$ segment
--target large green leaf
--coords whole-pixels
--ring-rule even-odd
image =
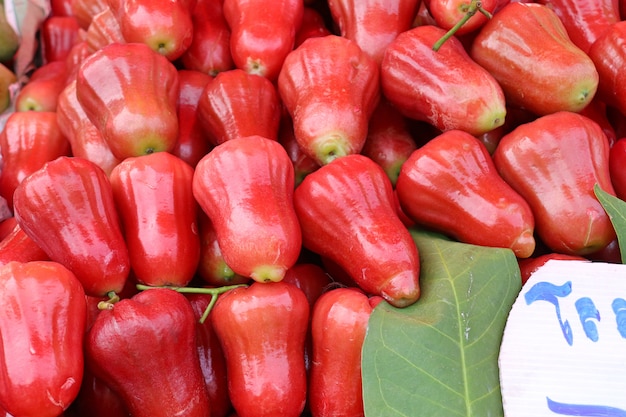
[[[420,251],[422,297],[414,305],[401,309],[395,308],[386,303],[380,303],[372,313],[363,349],[362,366],[365,413],[367,417],[422,417],[450,417],[459,416],[486,417],[503,415],[498,368],[498,355],[506,318],[521,287],[519,267],[513,252],[507,249],[488,248],[455,242],[438,235],[411,230],[413,237]]]
[[[621,249],[621,259],[623,264],[626,264],[626,202],[608,193],[600,188],[597,183],[594,187],[594,192],[599,201],[607,213],[615,229],[619,245]]]

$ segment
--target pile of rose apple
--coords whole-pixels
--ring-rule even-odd
[[[195,416],[280,416],[362,414],[360,352],[370,310],[381,301],[403,309],[419,301],[419,253],[408,228],[431,229],[465,243],[511,249],[523,265],[545,256],[614,260],[617,243],[612,223],[593,193],[594,185],[619,198],[626,198],[624,122],[626,95],[621,77],[626,31],[617,2],[609,9],[596,0],[587,15],[575,15],[575,1],[513,2],[470,1],[462,11],[444,8],[441,1],[388,1],[384,10],[370,1],[280,1],[268,6],[252,0],[57,2],[41,29],[41,62],[17,93],[0,138],[3,163],[0,192],[10,208],[0,245],[0,407],[15,417],[72,415]],[[452,37],[448,31],[469,11],[471,17]]]

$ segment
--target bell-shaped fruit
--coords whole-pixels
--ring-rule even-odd
[[[235,288],[219,297],[210,315],[211,323],[225,354],[229,395],[233,406],[239,417],[299,417],[304,409],[307,392],[307,379],[304,356],[305,342],[309,320],[309,303],[303,291],[294,285],[284,282],[253,283],[248,287]]]
[[[116,16],[110,8],[107,7],[93,16],[86,31],[85,40],[88,46],[88,51],[91,53],[95,52],[112,43],[126,43]]]
[[[97,165],[104,170],[108,176],[111,170],[121,161],[114,156],[108,144],[104,139],[101,133],[87,116],[77,98],[76,93],[76,81],[74,80],[68,84],[59,96],[56,113],[57,123],[60,131],[67,139],[70,144],[72,155],[89,160]]]
[[[512,2],[500,10],[482,27],[471,44],[470,54],[475,61],[490,72],[501,85],[507,100],[507,104],[524,108],[538,115],[543,115],[560,111],[579,112],[594,98],[598,85],[598,73],[590,57],[571,41],[563,24],[554,11],[547,6],[537,3]]]
[[[239,137],[258,135],[273,140],[277,139],[281,113],[281,103],[275,86],[268,78],[248,73],[241,69],[233,69],[220,73],[207,84],[198,101],[197,117],[200,125],[207,134],[209,140],[215,145],[222,143],[227,140]]]
[[[476,31],[485,24],[500,2],[500,0],[424,0],[423,4],[436,25],[446,30],[453,30],[455,35],[464,35]],[[456,28],[460,21],[464,23],[461,26]]]
[[[17,94],[15,98],[15,107],[16,111],[46,111],[53,112],[57,109],[58,98],[59,94],[67,84],[68,70],[65,61],[52,61],[36,69],[33,73],[29,80]]]
[[[399,34],[411,28],[420,1],[412,0],[329,0],[328,5],[332,17],[342,36],[354,41],[360,48],[378,63],[380,63],[387,47]]]
[[[394,306],[403,307],[414,303],[420,297],[419,276],[420,267],[418,250],[409,232],[398,216],[391,183],[387,175],[379,165],[363,155],[355,154],[338,158],[306,176],[294,192],[294,204],[302,229],[303,245],[310,250],[338,264],[350,277],[353,281],[367,293],[381,296]]]
[[[169,417],[173,416],[206,417],[210,415],[210,404],[196,346],[196,321],[193,309],[185,296],[169,288],[153,288],[116,302],[99,312],[85,339],[85,359],[90,369],[122,398],[131,415],[138,417]]]
[[[46,261],[10,262],[0,268],[0,410],[5,409],[8,413],[0,412],[1,415],[53,417],[62,415],[76,398],[82,381],[84,368],[83,339],[86,317],[85,293],[79,281],[73,273],[58,263]]]
[[[605,103],[617,109],[624,115],[626,115],[626,76],[622,69],[626,62],[626,21],[621,21],[610,26],[591,46],[588,53],[594,63],[599,74],[599,81],[597,97]]]
[[[2,159],[2,169],[0,173],[0,196],[4,197],[9,207],[13,207],[13,194],[18,185],[28,176],[41,168],[45,163],[53,160],[58,157],[70,154],[70,144],[63,134],[57,121],[56,112],[13,112],[6,119],[4,128],[0,132],[0,155]]]
[[[385,53],[381,66],[381,87],[386,98],[407,117],[429,123],[441,131],[456,129],[465,131],[473,135],[478,135],[496,128],[504,123],[506,112],[504,93],[492,75],[470,58],[460,41],[454,37],[447,40],[437,51],[433,50],[435,43],[446,34],[445,30],[433,25],[425,25],[416,27],[401,34],[390,44]]]
[[[73,272],[82,284],[87,295],[104,296],[111,292],[119,293],[123,289],[130,271],[129,253],[122,232],[114,201],[110,183],[104,171],[92,162],[82,158],[62,156],[52,161],[48,162],[41,168],[24,179],[18,186],[14,194],[14,204],[15,216],[22,229],[44,250],[51,260],[61,263]]]
[[[284,148],[277,141],[258,136],[248,136],[229,140],[217,146],[197,163],[193,180],[193,192],[196,199],[211,221],[225,262],[236,273],[262,282],[282,280],[287,270],[297,262],[301,247],[301,235],[300,226],[293,206],[294,172],[292,163]]]
[[[208,153],[213,146],[205,134],[200,124],[197,111],[199,100],[205,87],[212,79],[211,75],[195,70],[179,70],[179,93],[177,109],[179,124],[179,133],[177,142],[171,153],[179,157],[193,167],[194,167],[201,158]]]
[[[381,100],[371,117],[368,129],[368,135],[361,153],[381,165],[390,179],[393,186],[395,187],[400,170],[406,160],[417,147],[416,142],[411,133],[406,119],[401,113],[386,100]]]
[[[452,130],[443,133],[413,152],[402,167],[396,186],[397,195],[403,212],[419,224],[439,231],[466,243],[494,247],[511,248],[518,258],[530,257],[535,249],[533,214],[527,202],[500,177],[484,144],[467,132]]]
[[[360,152],[366,139],[369,119],[380,98],[378,64],[353,41],[333,35],[309,38],[287,56],[278,79],[278,88],[280,96],[293,121],[295,137],[304,152],[321,165],[328,163],[335,158]]]
[[[181,62],[185,69],[196,70],[214,77],[220,72],[235,68],[230,47],[230,29],[223,13],[223,0],[197,0],[192,16],[193,26],[193,35],[192,42],[180,58]]]
[[[135,278],[141,283],[154,286],[170,285],[175,286],[186,286],[195,275],[200,256],[200,241],[198,231],[198,207],[192,192],[193,168],[181,159],[168,152],[158,152],[153,154],[127,158],[118,164],[111,172],[110,179],[113,194],[120,217],[129,251],[131,267]]]
[[[344,416],[364,416],[361,367],[363,343],[366,335],[368,321],[373,308],[367,295],[357,288],[333,288],[321,295],[313,307],[311,321],[312,347],[312,365],[310,373],[309,406],[313,415],[321,417]]]
[[[270,5],[264,0],[223,0],[223,15],[231,30],[230,37],[230,50],[235,66],[249,73],[266,77],[274,82],[277,78],[286,57],[294,47],[296,33],[302,21],[304,5],[303,0],[274,0]]]
[[[606,136],[598,124],[586,117],[572,112],[556,112],[519,126],[501,139],[493,155],[495,166],[500,174],[529,204],[535,217],[537,234],[552,251],[573,255],[587,255],[601,250],[615,239],[615,231],[609,217],[594,194],[595,184],[608,193],[616,195],[610,179],[609,162],[609,144]]]
[[[197,0],[109,0],[108,3],[111,10],[118,20],[121,31],[125,41],[129,43],[144,43],[156,52],[164,56],[171,61],[178,59],[191,44],[193,36],[193,24],[191,15]]]
[[[539,0],[537,3],[545,4],[553,10],[562,22],[567,31],[568,35],[572,42],[587,54],[591,45],[613,24],[621,21],[619,5],[625,2],[618,0]]]
[[[177,104],[179,89],[178,73],[176,67],[163,56],[141,43],[114,43],[101,48],[85,59],[78,71],[76,82],[76,90],[77,98],[89,118],[99,130],[115,156],[121,160],[131,156],[136,156],[161,151],[171,151],[175,146],[178,136],[178,127]]]

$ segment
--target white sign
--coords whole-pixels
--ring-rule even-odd
[[[501,388],[505,417],[592,416],[597,417],[626,417],[626,265],[564,260],[551,260],[535,272],[525,284],[511,310],[504,331],[499,358]]]

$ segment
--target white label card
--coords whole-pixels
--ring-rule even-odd
[[[626,265],[566,260],[551,260],[535,272],[524,285],[510,312],[504,331],[499,358],[501,388],[505,417],[517,417],[591,416],[598,417],[626,417]]]

